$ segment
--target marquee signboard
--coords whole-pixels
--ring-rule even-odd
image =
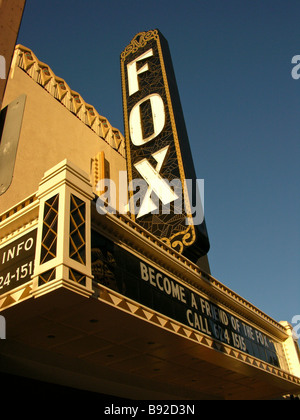
[[[22,236],[0,249],[0,295],[12,290],[25,283],[31,280],[34,268],[34,263],[36,240],[36,229]]]
[[[243,320],[224,309],[219,305],[209,300],[193,289],[177,281],[172,277],[165,274],[163,270],[156,268],[130,253],[98,233],[92,231],[92,273],[95,281],[135,301],[185,325],[209,337],[217,340],[279,368],[280,366],[279,358],[277,354],[276,343],[269,337]]]
[[[195,261],[208,252],[209,244],[200,197],[177,87],[167,42],[157,29],[137,34],[121,55],[121,67],[128,178],[129,184],[129,211],[133,220],[175,249]]]

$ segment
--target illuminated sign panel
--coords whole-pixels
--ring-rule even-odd
[[[140,259],[101,235],[92,231],[92,273],[95,281],[139,303],[200,332],[206,336],[217,340],[277,367],[280,365],[275,342],[271,338],[221,307],[221,306],[205,298],[196,291],[177,281],[169,275]]]
[[[3,294],[31,280],[34,268],[34,263],[36,240],[36,229],[17,239],[8,245],[0,249],[0,294]]]
[[[138,33],[121,55],[121,66],[128,177],[130,187],[129,192],[129,210],[133,220],[165,242],[179,252],[196,261],[200,257],[208,252],[209,244],[200,197],[177,87],[167,42],[158,30]]]

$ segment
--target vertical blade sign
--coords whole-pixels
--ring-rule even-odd
[[[171,59],[167,42],[158,30],[151,30],[136,35],[121,55],[121,68],[128,177],[129,185],[129,209],[131,217],[134,221],[176,250],[194,261],[208,252],[209,244],[199,192],[187,134]]]

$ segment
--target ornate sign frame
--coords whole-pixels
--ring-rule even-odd
[[[147,181],[146,186],[139,189],[140,208],[147,202],[143,209],[138,213],[134,209],[133,197],[135,189],[129,190],[130,215],[133,220],[158,237],[174,249],[188,257],[192,260],[196,260],[208,252],[209,244],[204,218],[203,216],[200,223],[195,224],[193,213],[195,209],[192,205],[193,201],[199,205],[199,193],[197,189],[195,172],[182,110],[171,58],[167,42],[158,30],[138,33],[121,54],[121,70],[128,179],[129,185],[134,185],[135,180],[142,177]],[[156,183],[160,184],[161,193],[152,186]],[[201,204],[196,210],[204,213]],[[154,203],[149,196],[157,198]],[[193,182],[189,184],[190,190],[187,186],[188,180]]]

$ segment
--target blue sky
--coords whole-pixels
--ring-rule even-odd
[[[211,245],[209,259],[213,276],[278,321],[283,320],[291,321],[293,316],[300,313],[300,197],[299,190],[300,168],[300,81],[292,78],[292,56],[300,54],[300,0],[154,0],[147,2],[132,0],[27,0],[19,35],[18,42],[28,47],[74,90],[78,92],[116,127],[124,133],[119,55],[137,32],[158,28],[168,40],[198,178],[205,179],[205,216]]]

